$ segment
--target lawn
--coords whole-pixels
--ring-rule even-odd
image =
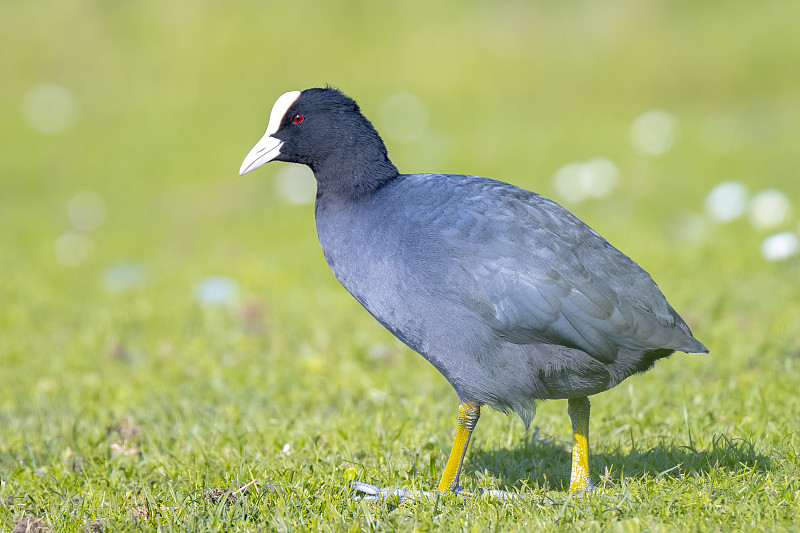
[[[800,522],[800,256],[800,173],[797,147],[800,142],[800,4],[788,1],[744,2],[435,2],[116,2],[43,0],[2,4],[0,11],[0,300],[0,527],[4,531],[358,531],[362,530],[557,531],[796,531]],[[327,268],[316,240],[310,176],[299,168],[276,162],[242,178],[236,175],[243,156],[263,133],[272,103],[282,92],[330,83],[354,96],[382,134],[400,171],[443,171],[492,176],[539,192],[565,205],[647,269],[711,354],[678,354],[592,400],[592,479],[601,489],[579,498],[568,493],[571,432],[564,400],[542,403],[528,432],[519,418],[485,409],[465,460],[461,483],[468,489],[500,487],[521,497],[504,501],[446,496],[403,503],[355,500],[350,480],[428,490],[436,487],[453,439],[458,401],[450,386],[431,366],[388,334],[342,289]]]

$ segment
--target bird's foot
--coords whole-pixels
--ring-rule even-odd
[[[590,482],[578,488],[570,487],[569,492],[571,495],[579,497],[585,496],[591,494],[604,494],[608,493],[608,489],[601,487],[597,486]]]
[[[363,496],[356,496],[356,499],[371,500],[381,500],[396,497],[399,504],[409,500],[414,500],[421,496],[424,497],[430,497],[434,495],[427,491],[423,491],[400,488],[389,488],[358,481],[350,481],[350,487],[356,491],[363,494]]]
[[[497,489],[479,489],[475,492],[468,491],[458,486],[448,491],[443,492],[435,491],[426,491],[398,488],[391,488],[381,487],[367,483],[353,480],[350,484],[351,488],[364,495],[356,498],[367,500],[380,500],[395,497],[397,497],[399,503],[420,498],[424,498],[435,499],[443,494],[447,492],[451,492],[464,498],[468,498],[487,497],[493,499],[513,499],[522,497],[518,494]]]
[[[498,489],[479,489],[478,496],[486,497],[492,499],[506,500],[507,499],[520,499],[523,497],[518,493],[510,492]]]

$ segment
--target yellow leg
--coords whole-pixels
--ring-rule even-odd
[[[458,486],[458,481],[464,456],[473,430],[480,416],[480,405],[473,402],[462,402],[459,407],[459,412],[456,437],[448,460],[440,482],[437,491],[455,490]]]
[[[583,492],[591,489],[588,449],[590,404],[588,397],[568,399],[568,413],[572,422],[574,443],[572,453],[571,479],[569,488],[570,492]]]

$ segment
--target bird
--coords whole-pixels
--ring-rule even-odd
[[[708,353],[645,270],[561,205],[529,190],[486,177],[437,173],[401,174],[391,161],[382,138],[354,100],[333,86],[286,92],[277,98],[271,110],[266,132],[245,157],[239,172],[241,176],[272,160],[307,165],[316,179],[315,217],[317,233],[325,260],[338,281],[384,328],[432,364],[454,388],[459,402],[455,439],[436,492],[469,493],[458,484],[468,444],[484,406],[519,415],[528,428],[539,401],[566,399],[573,435],[569,492],[583,494],[593,489],[589,466],[589,396],[611,389],[630,376],[645,371],[674,352]],[[369,494],[386,494],[385,489],[361,482],[354,487]]]

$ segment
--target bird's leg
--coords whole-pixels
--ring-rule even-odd
[[[572,422],[574,444],[572,451],[572,458],[571,477],[569,491],[578,493],[588,491],[592,489],[590,477],[588,448],[590,405],[588,397],[568,399],[568,413]]]
[[[457,492],[459,488],[458,482],[462,464],[472,432],[475,427],[480,416],[480,405],[475,402],[462,402],[459,407],[459,412],[456,436],[441,480],[438,486],[438,491],[444,491],[451,490]]]
[[[463,460],[472,432],[476,425],[480,415],[480,405],[476,402],[462,402],[459,407],[459,413],[456,437],[447,463],[444,470],[437,492],[431,492],[394,488],[385,488],[358,481],[351,481],[351,487],[364,494],[363,499],[368,500],[373,500],[396,496],[400,502],[419,497],[437,498],[442,491],[451,491],[462,497],[470,498],[479,495],[490,498],[501,499],[516,498],[520,495],[496,489],[479,489],[476,494],[461,489],[458,482]]]

